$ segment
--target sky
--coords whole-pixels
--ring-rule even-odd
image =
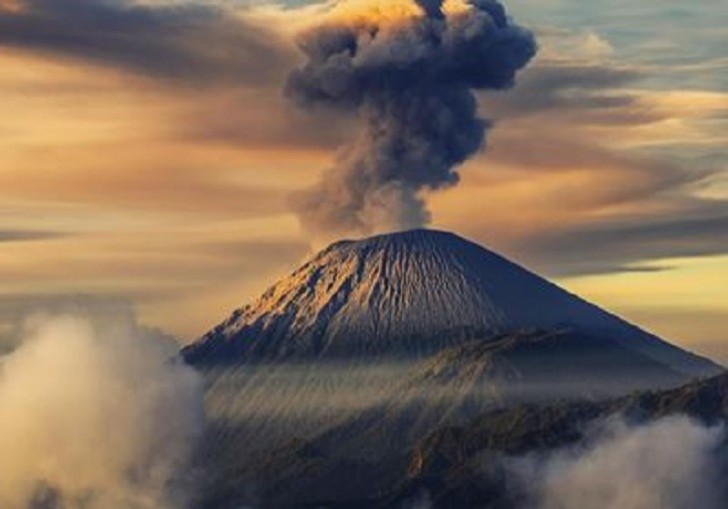
[[[0,0],[0,333],[9,331],[18,314],[76,295],[131,303],[145,322],[189,342],[290,271],[319,246],[302,231],[291,209],[290,194],[310,186],[332,162],[338,146],[353,134],[353,119],[334,112],[297,110],[281,93],[287,74],[302,61],[295,45],[296,35],[331,6],[313,2],[272,3],[263,1]],[[514,20],[536,33],[540,53],[509,91],[477,93],[481,113],[495,122],[485,149],[460,169],[461,185],[424,195],[432,214],[432,227],[454,231],[503,254],[571,290],[676,343],[728,363],[728,61],[724,52],[728,15],[723,0],[681,1],[510,0],[505,4]]]

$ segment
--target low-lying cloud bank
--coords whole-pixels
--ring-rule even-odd
[[[26,323],[19,344],[0,360],[0,505],[4,509],[179,509],[188,507],[187,499],[194,487],[186,467],[203,429],[202,383],[195,372],[177,360],[176,345],[138,327],[131,316],[106,314],[98,319],[77,310],[36,317]],[[608,419],[593,427],[579,444],[552,452],[505,460],[507,482],[516,508],[531,509],[720,509],[726,497],[725,426],[709,426],[679,415],[647,424],[633,425],[621,419]],[[425,497],[409,501],[404,507],[428,507],[431,502]]]
[[[186,495],[185,467],[203,427],[202,386],[195,372],[176,359],[176,346],[141,329],[128,317],[106,317],[102,320],[75,313],[36,317],[26,323],[19,346],[0,360],[0,507],[7,509],[170,509],[184,506]]]
[[[621,420],[610,420],[601,424],[583,444],[542,456],[532,456],[512,461],[509,466],[519,496],[524,498],[518,505],[531,509],[693,509],[717,509],[725,504],[725,461],[721,453],[725,438],[724,426],[708,427],[686,417],[679,416],[666,418],[647,425],[632,426]]]

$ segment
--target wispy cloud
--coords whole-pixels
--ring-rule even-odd
[[[0,230],[0,243],[17,242],[24,242],[57,238],[62,236],[63,234],[59,232],[47,231],[37,231],[29,230],[25,231],[21,230]]]
[[[209,6],[204,3],[145,5],[125,1],[115,2],[92,0],[68,0],[61,3],[53,0],[19,0],[16,9],[0,10],[0,44],[76,59],[86,59],[100,65],[122,67],[147,76],[171,79],[194,85],[226,82],[258,84],[265,82],[289,66],[293,54],[274,31],[253,23],[220,6]]]

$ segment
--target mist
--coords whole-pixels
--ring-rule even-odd
[[[637,426],[627,424],[623,419],[609,419],[592,429],[590,435],[579,445],[544,455],[521,458],[510,464],[510,471],[518,491],[525,499],[517,505],[532,509],[717,509],[725,505],[723,488],[725,479],[724,461],[721,457],[721,449],[724,443],[725,431],[723,426],[710,427],[683,416],[676,416]]]
[[[186,507],[188,461],[203,430],[202,384],[196,373],[177,359],[177,344],[140,328],[125,312],[97,319],[81,312],[36,316],[26,321],[15,349],[0,359],[0,505],[5,509],[178,509]]]

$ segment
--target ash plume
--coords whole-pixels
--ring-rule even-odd
[[[342,234],[366,234],[419,227],[429,222],[430,215],[420,193],[454,186],[460,179],[456,168],[483,147],[485,135],[491,124],[479,115],[475,90],[504,89],[513,86],[516,73],[536,54],[536,42],[530,32],[512,23],[502,5],[494,0],[415,0],[375,1],[351,0],[338,3],[322,24],[301,34],[298,43],[307,61],[289,75],[285,94],[302,107],[323,106],[355,114],[359,125],[356,138],[340,149],[334,165],[313,188],[299,193],[294,197],[294,207],[305,230],[317,236],[336,236]]]

